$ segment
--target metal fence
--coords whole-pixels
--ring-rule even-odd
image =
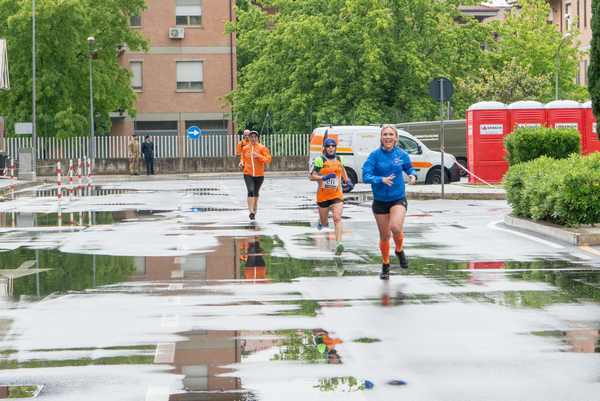
[[[192,139],[182,136],[151,136],[154,143],[155,158],[221,158],[235,156],[235,148],[241,137],[218,131],[203,131],[203,135],[196,139]],[[38,160],[76,159],[88,155],[90,147],[89,137],[74,137],[66,139],[48,138],[38,137],[36,151]],[[270,149],[273,156],[307,156],[309,152],[310,134],[269,134],[261,136],[260,141]],[[115,136],[94,137],[94,146],[97,159],[123,159],[128,157],[129,153],[128,147],[129,137]],[[5,142],[0,147],[6,149],[7,155],[18,161],[18,148],[32,148],[32,137],[15,137],[0,139]]]

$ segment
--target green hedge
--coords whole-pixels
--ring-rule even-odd
[[[572,155],[567,159],[557,160],[544,156],[529,162],[521,163],[510,167],[504,181],[508,202],[512,206],[514,215],[566,225],[595,224],[600,223],[600,153],[595,153],[588,156]]]
[[[556,159],[561,159],[569,157],[573,153],[580,154],[580,137],[579,132],[575,129],[565,129],[545,128],[541,128],[519,128],[513,133],[505,137],[506,158],[510,165],[512,165],[533,160],[541,156],[547,156]]]

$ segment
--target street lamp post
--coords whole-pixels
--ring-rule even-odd
[[[94,55],[95,49],[95,38],[91,35],[87,40],[89,48],[89,85],[90,107],[90,133],[89,152],[89,156],[93,164],[95,158],[95,143],[94,114],[93,91],[93,71],[92,60]]]
[[[556,52],[556,59],[555,80],[555,100],[559,100],[559,86],[560,64],[560,52],[561,48],[566,41],[570,36],[570,33],[565,33],[562,38],[561,42],[560,42]]]
[[[35,179],[37,167],[37,134],[36,113],[37,115],[36,106],[36,1],[32,0],[32,168],[33,174],[32,179]]]

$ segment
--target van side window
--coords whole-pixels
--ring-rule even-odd
[[[417,143],[411,139],[406,137],[400,136],[399,135],[398,143],[399,147],[406,151],[409,154],[419,154],[419,147]]]

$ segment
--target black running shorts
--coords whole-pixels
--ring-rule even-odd
[[[258,176],[244,175],[244,179],[247,189],[248,193],[247,197],[258,197],[260,189],[264,181],[264,176]]]
[[[401,199],[387,202],[374,200],[372,206],[372,210],[374,214],[389,214],[392,207],[397,205],[401,205],[407,210],[408,205],[406,197]]]
[[[338,198],[334,199],[321,202],[317,202],[318,206],[321,208],[328,208],[335,204],[339,203],[343,203],[343,200]]]

